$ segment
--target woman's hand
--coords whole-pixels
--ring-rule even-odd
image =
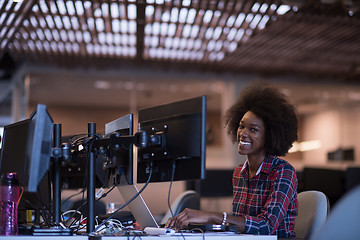
[[[213,218],[214,213],[213,213],[197,210],[186,208],[186,209],[176,216],[173,217],[168,219],[167,223],[165,225],[166,228],[173,228],[176,230],[184,229],[188,228],[188,225],[196,223],[197,224],[202,224],[211,223]]]

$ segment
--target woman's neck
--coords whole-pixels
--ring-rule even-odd
[[[261,152],[261,153],[254,155],[248,155],[249,173],[249,174],[251,177],[255,176],[260,166],[263,162],[266,156],[265,152]]]

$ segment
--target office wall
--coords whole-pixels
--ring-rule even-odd
[[[82,106],[66,106],[48,105],[47,108],[50,114],[54,121],[54,123],[58,123],[62,125],[62,135],[65,136],[88,133],[87,126],[90,121],[96,123],[98,133],[99,132],[103,132],[105,129],[105,124],[109,122],[125,115],[129,113],[129,111],[125,109],[113,107]],[[29,108],[29,115],[36,106],[35,104],[31,104]]]
[[[306,165],[310,164],[311,165],[315,164],[320,165],[329,165],[327,158],[327,152],[336,150],[341,147],[344,148],[355,148],[355,159],[354,163],[360,164],[360,144],[359,140],[360,128],[360,106],[342,106],[322,111],[305,116],[303,120],[303,131],[302,133],[304,141],[315,140],[321,140],[321,148],[316,150],[308,151],[303,153],[303,164]]]

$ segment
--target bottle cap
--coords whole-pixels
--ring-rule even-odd
[[[17,173],[15,172],[10,172],[12,173],[7,173],[1,176],[1,185],[19,185]]]

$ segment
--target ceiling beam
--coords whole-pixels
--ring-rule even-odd
[[[137,7],[137,30],[136,37],[137,35],[136,52],[136,60],[141,63],[143,61],[144,51],[144,40],[145,32],[144,34],[145,22],[145,4],[143,0],[139,0],[141,1],[137,1],[136,5]]]

